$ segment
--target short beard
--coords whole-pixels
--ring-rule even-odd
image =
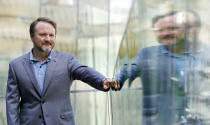
[[[48,48],[42,47],[38,47],[38,49],[40,52],[44,52],[47,53],[51,51],[52,49],[52,47],[46,47]]]
[[[177,41],[172,41],[174,42],[165,43],[161,43],[164,45],[170,47],[176,46],[177,45]]]

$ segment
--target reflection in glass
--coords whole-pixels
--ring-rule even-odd
[[[192,125],[208,124],[208,122],[196,109],[200,101],[200,95],[203,89],[200,85],[204,86],[205,82],[200,83],[203,79],[207,80],[209,74],[202,69],[209,67],[209,59],[206,51],[210,49],[207,45],[200,42],[198,38],[201,25],[199,15],[193,11],[188,10],[184,11],[171,11],[154,17],[152,21],[152,29],[160,45],[140,49],[136,56],[130,65],[126,64],[122,66],[120,72],[116,77],[121,80],[121,86],[128,79],[130,85],[137,77],[141,78],[143,92],[142,103],[142,125],[170,125],[174,124],[185,125]]]

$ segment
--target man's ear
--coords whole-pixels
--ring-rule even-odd
[[[30,35],[30,38],[33,43],[34,36],[32,35]]]

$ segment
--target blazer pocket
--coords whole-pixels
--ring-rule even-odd
[[[65,112],[60,115],[60,118],[64,120],[69,120],[73,118],[73,112],[71,111],[69,112]]]
[[[29,112],[23,111],[25,112],[21,112],[20,115],[20,123],[26,123],[27,119],[28,121],[29,119],[31,116],[31,114]]]

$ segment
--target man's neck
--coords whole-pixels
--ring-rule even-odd
[[[38,50],[33,48],[32,52],[35,59],[39,60],[41,63],[43,61],[49,56],[50,52],[42,52]]]
[[[181,54],[185,52],[188,52],[195,53],[199,50],[200,46],[201,45],[197,42],[182,41],[182,43],[174,45],[165,45],[166,49],[167,49],[173,53],[176,54],[180,55]]]
[[[170,46],[166,46],[168,45],[165,46],[167,50],[171,51],[172,53],[180,55],[181,54],[185,52],[186,50],[187,49],[183,46],[175,46],[177,45]]]

